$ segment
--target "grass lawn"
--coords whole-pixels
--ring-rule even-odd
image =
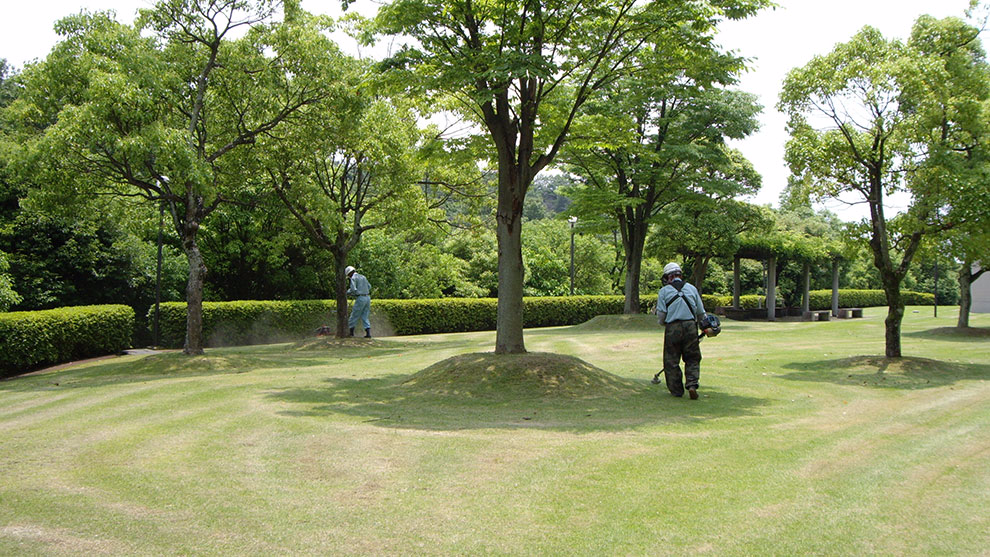
[[[199,359],[171,353],[104,360],[0,382],[0,555],[277,555],[281,554],[442,555],[508,554],[513,555],[807,555],[918,554],[987,555],[990,540],[990,315],[974,315],[970,332],[954,332],[955,313],[944,306],[933,319],[932,308],[909,308],[904,322],[902,360],[883,360],[883,308],[867,309],[863,319],[810,323],[725,322],[722,336],[702,341],[701,399],[674,398],[649,381],[659,367],[662,333],[645,317],[598,320],[574,327],[531,330],[525,336],[528,350],[574,356],[589,364],[577,380],[561,379],[518,360],[512,380],[496,369],[464,377],[457,365],[432,366],[451,357],[493,350],[494,332],[330,342],[320,341],[212,350]]]

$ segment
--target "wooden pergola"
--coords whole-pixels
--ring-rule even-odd
[[[766,236],[758,241],[742,241],[740,248],[735,253],[733,263],[733,308],[740,308],[741,283],[740,278],[740,260],[750,259],[766,262],[767,268],[766,298],[767,320],[774,321],[776,317],[777,264],[782,260],[799,260],[803,266],[801,286],[803,291],[801,313],[807,316],[810,311],[810,273],[813,264],[831,263],[832,278],[831,317],[838,317],[839,313],[838,287],[839,283],[839,265],[842,259],[838,247],[830,244],[819,238],[800,236],[781,236],[767,241]]]

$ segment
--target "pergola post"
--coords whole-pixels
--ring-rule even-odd
[[[740,258],[738,255],[734,257],[733,264],[733,299],[732,306],[738,310],[741,306],[740,302],[741,290],[741,280],[740,276],[741,272]]]
[[[833,317],[838,317],[839,303],[839,263],[838,259],[834,259],[832,263],[832,307],[831,309]]]
[[[802,315],[808,314],[806,313],[810,311],[810,269],[811,265],[810,262],[805,262],[803,268],[803,286],[802,309]]]
[[[767,294],[767,301],[768,321],[775,321],[776,295],[776,260],[775,255],[771,254],[768,260]]]

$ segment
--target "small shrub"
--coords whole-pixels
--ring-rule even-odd
[[[757,309],[766,307],[766,300],[764,296],[758,295],[742,295],[740,298],[740,307],[743,309]]]

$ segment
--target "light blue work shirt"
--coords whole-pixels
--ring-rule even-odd
[[[659,290],[656,314],[666,314],[663,323],[668,323],[685,320],[695,320],[705,315],[705,311],[701,297],[697,289],[689,283],[685,282],[682,288],[681,292],[686,299],[681,299],[676,288],[668,284]],[[690,303],[697,313],[693,315],[687,299],[690,299]]]
[[[354,271],[350,278],[350,285],[347,291],[347,295],[352,296],[369,296],[371,287],[369,282],[366,277]]]

